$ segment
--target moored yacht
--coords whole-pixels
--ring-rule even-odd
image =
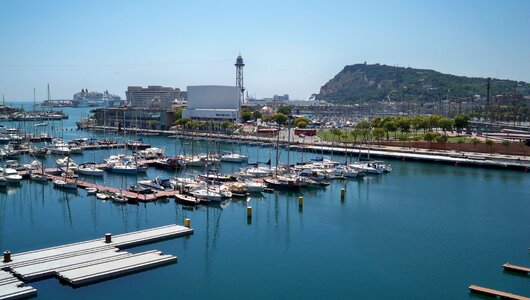
[[[104,176],[104,171],[101,169],[97,168],[95,163],[86,163],[84,164],[80,164],[78,167],[77,171],[79,174],[91,176]]]
[[[0,175],[5,178],[6,182],[12,184],[18,184],[22,180],[22,176],[18,174],[18,173],[15,169],[9,168],[2,168],[4,169],[0,169]]]
[[[223,162],[227,162],[240,163],[248,161],[248,156],[236,153],[228,153],[230,154],[225,154],[220,157],[220,161]]]

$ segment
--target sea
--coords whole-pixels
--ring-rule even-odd
[[[232,199],[219,204],[190,207],[177,204],[173,199],[135,205],[118,205],[98,200],[80,189],[76,194],[54,189],[51,183],[45,185],[26,180],[21,185],[0,189],[0,250],[15,253],[103,237],[105,233],[118,234],[175,223],[180,225],[189,217],[194,235],[127,249],[134,253],[155,249],[178,257],[177,263],[78,288],[64,285],[54,278],[29,283],[38,290],[37,299],[305,299],[483,299],[469,293],[468,286],[474,284],[530,297],[529,277],[503,271],[502,264],[509,263],[530,267],[530,176],[522,171],[494,170],[420,162],[388,160],[393,169],[391,173],[351,180],[337,180],[325,188],[259,194],[243,200]],[[129,139],[138,137],[76,130],[75,122],[90,112],[85,108],[63,108],[69,119],[37,129],[30,124],[3,122],[6,127],[23,127],[27,130],[47,130],[66,140],[77,137]],[[126,187],[143,178],[182,176],[201,173],[198,169],[176,173],[150,168],[146,176],[123,176],[106,174],[102,179],[83,178],[115,187]],[[275,160],[275,149],[229,143],[219,145],[221,150],[248,153],[250,162]],[[165,149],[168,155],[190,153],[192,140],[150,136],[142,140]],[[123,149],[89,151],[72,157],[76,162],[99,161],[108,156],[127,152]],[[317,157],[322,154],[310,152],[289,152],[290,163]],[[237,172],[242,164],[222,164],[221,172]],[[213,145],[195,142],[195,151],[205,152]],[[249,223],[246,214],[247,205],[253,207],[253,216]],[[281,149],[280,162],[286,163],[288,152]],[[59,157],[51,156],[44,161],[48,167]],[[298,196],[304,197],[303,208],[298,205]],[[334,155],[331,159],[342,161],[346,157]],[[346,189],[344,200],[340,196],[340,189]],[[23,156],[20,160],[26,162],[32,159]]]

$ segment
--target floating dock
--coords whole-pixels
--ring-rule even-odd
[[[467,288],[473,293],[484,295],[492,297],[499,297],[502,299],[525,300],[530,300],[530,298],[513,294],[496,290],[491,289],[478,286],[474,285],[471,285]]]
[[[503,264],[504,271],[505,270],[519,273],[526,274],[530,273],[530,268],[518,266],[507,263],[505,264]]]
[[[149,251],[127,256],[120,257],[114,260],[110,260],[93,264],[86,265],[82,267],[74,268],[67,270],[62,270],[56,273],[61,279],[75,286],[85,285],[111,278],[125,275],[142,270],[147,269],[166,264],[175,262],[177,258],[171,255],[163,255],[160,251]]]
[[[24,283],[18,280],[15,276],[8,272],[4,271],[0,271],[0,300],[9,299],[17,299],[29,297],[36,295],[37,290],[30,286],[24,286]]]
[[[36,290],[29,286],[24,286],[24,282],[33,281],[55,276],[75,286],[90,284],[111,278],[122,276],[135,272],[140,271],[175,262],[178,257],[163,254],[159,251],[155,250],[134,254],[121,250],[128,247],[193,234],[193,229],[173,224],[154,228],[112,236],[110,234],[102,238],[10,255],[10,260],[0,262],[0,300],[28,297],[36,294]]]

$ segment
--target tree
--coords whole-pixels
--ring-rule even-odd
[[[366,120],[361,120],[363,121],[359,121],[355,126],[355,128],[360,130],[365,129],[369,129],[371,126],[370,122]]]
[[[176,121],[180,120],[182,117],[182,109],[180,108],[176,109],[174,112],[174,116]]]
[[[372,130],[372,134],[374,138],[378,141],[379,141],[384,137],[386,132],[385,131],[383,128],[375,128]]]
[[[448,141],[448,136],[444,134],[445,135],[439,135],[436,137],[436,141],[439,143],[444,145],[444,149],[445,149],[445,145]]]
[[[441,118],[438,122],[439,128],[443,130],[445,134],[448,131],[452,131],[453,125],[453,120],[449,118]]]
[[[396,132],[398,128],[396,124],[393,120],[390,120],[383,123],[383,129],[385,130],[386,134],[386,139],[389,140],[389,132]]]
[[[410,131],[411,122],[410,118],[402,117],[398,117],[396,120],[396,124],[402,133],[406,133]]]
[[[379,117],[375,117],[371,120],[371,124],[373,128],[379,128],[381,127],[382,119],[382,118],[378,116]]]
[[[255,120],[260,119],[262,117],[262,113],[260,111],[256,110],[257,111],[253,111],[252,114],[252,119]]]
[[[428,120],[429,124],[429,125],[428,129],[431,130],[434,128],[440,128],[442,117],[438,115],[431,115]]]
[[[229,121],[224,121],[221,125],[222,128],[226,130],[227,129],[232,127],[233,125],[233,123]]]
[[[284,125],[287,121],[288,119],[287,115],[281,113],[277,113],[273,115],[272,118],[276,123],[280,125]]]
[[[359,134],[359,130],[358,129],[354,129],[350,131],[349,134],[352,138],[354,143],[355,143],[357,138]]]
[[[249,121],[252,117],[252,111],[251,111],[248,109],[245,109],[241,110],[241,118],[242,122],[246,122]]]
[[[424,140],[428,142],[429,142],[429,147],[431,148],[433,139],[434,140],[435,138],[436,140],[437,134],[431,131],[425,133],[423,137]]]
[[[454,127],[456,128],[458,133],[460,133],[463,128],[467,128],[469,121],[469,116],[462,114],[458,114],[454,119]]]
[[[286,105],[282,105],[278,107],[276,112],[282,114],[286,115],[290,115],[292,111],[293,107],[294,106]]]
[[[308,124],[307,121],[303,120],[299,120],[296,124],[296,127],[301,128],[306,128]]]
[[[427,127],[426,124],[428,123],[427,120],[427,118],[423,116],[416,116],[412,118],[411,123],[412,126],[415,132],[416,135],[418,131],[419,130],[423,129],[424,131]]]
[[[336,128],[332,128],[330,131],[330,132],[332,135],[336,135],[338,136],[342,135],[342,131],[340,129]]]
[[[307,124],[309,124],[309,120],[307,118],[303,117],[299,117],[294,119],[293,123],[296,127],[303,128],[307,127]],[[299,122],[305,123],[305,125],[306,126],[302,127],[299,125]]]

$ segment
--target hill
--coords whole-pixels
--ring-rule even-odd
[[[484,98],[487,93],[487,78],[477,78],[444,74],[433,70],[404,67],[398,67],[376,64],[355,64],[347,66],[332,79],[322,86],[319,94],[315,95],[316,99],[339,103],[354,103],[387,100],[399,101],[403,100],[408,101],[426,102],[435,100],[446,99],[448,90],[450,99],[472,97],[477,94]],[[522,81],[491,79],[491,96],[514,92],[514,87],[524,96],[530,96],[530,84]]]

